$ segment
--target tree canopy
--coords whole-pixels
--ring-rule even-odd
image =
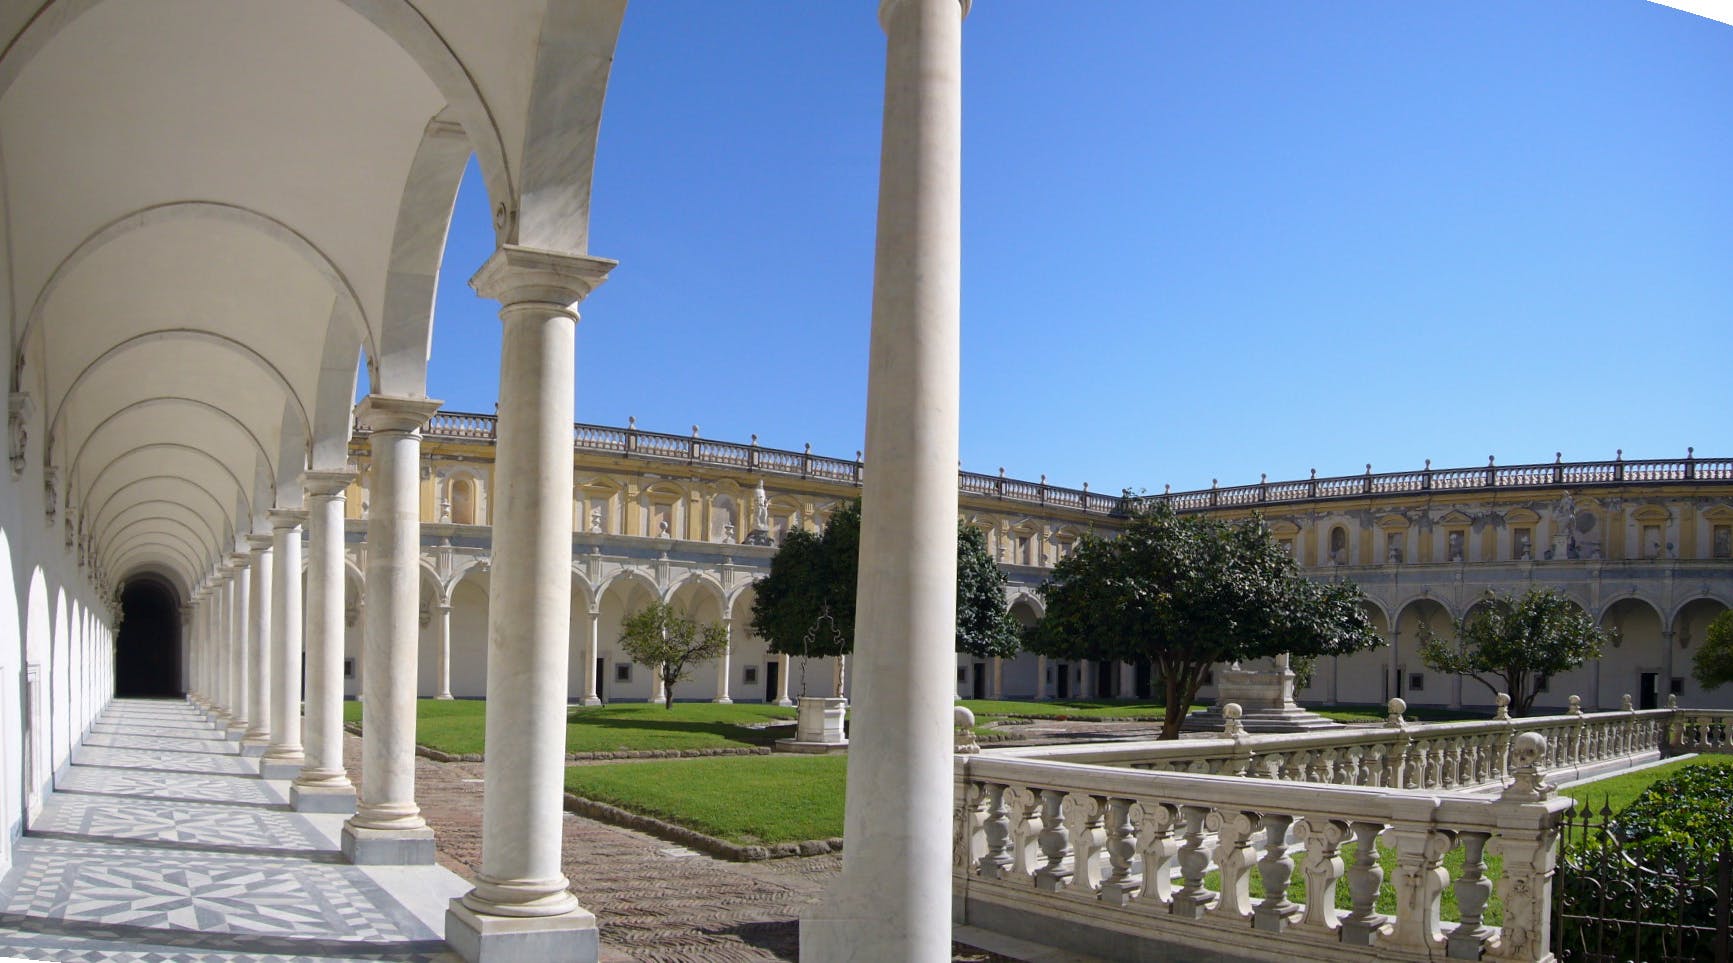
[[[1693,661],[1693,675],[1697,682],[1706,689],[1714,689],[1725,683],[1733,682],[1733,610],[1725,610],[1709,622],[1704,643],[1698,648]]]
[[[1180,515],[1161,503],[1133,518],[1125,530],[1112,540],[1086,535],[1072,554],[1058,564],[1041,590],[1047,611],[1028,641],[1029,647],[1050,657],[1121,661],[1149,660],[1159,673],[1166,694],[1162,738],[1174,738],[1211,664],[1287,653],[1301,659],[1350,653],[1382,644],[1365,615],[1362,593],[1350,582],[1318,583],[1302,577],[1289,553],[1271,538],[1259,518],[1235,524],[1200,515]]]
[[[1521,716],[1529,713],[1544,677],[1573,669],[1598,656],[1608,636],[1583,609],[1563,594],[1548,589],[1532,589],[1520,596],[1489,593],[1484,603],[1454,624],[1457,640],[1454,644],[1435,635],[1423,622],[1420,628],[1422,660],[1430,670],[1473,678],[1497,693],[1509,694],[1511,714]]]
[[[676,685],[688,672],[693,663],[714,659],[725,651],[728,641],[727,630],[719,622],[700,626],[667,603],[655,601],[627,617],[622,626],[620,646],[634,661],[649,667],[658,674],[663,683],[665,708],[671,709]]]
[[[753,633],[768,641],[770,652],[817,657],[843,655],[853,652],[862,503],[855,500],[835,510],[821,534],[791,529],[771,562],[770,573],[756,583],[752,622]],[[987,553],[984,536],[979,530],[958,524],[956,650],[980,657],[1015,655],[1021,645],[1017,624],[1009,614],[1004,594],[1005,575]],[[834,622],[834,629],[813,630],[826,611]]]

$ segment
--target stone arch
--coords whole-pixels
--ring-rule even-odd
[[[12,565],[11,544],[4,527],[0,527],[0,865],[12,865],[11,841],[23,828],[18,821],[23,810],[24,778],[23,754],[27,751],[21,690],[13,681],[22,678],[24,631],[19,618],[19,601]]]
[[[451,611],[450,662],[450,682],[453,695],[462,698],[482,698],[486,697],[488,640],[491,605],[491,568],[484,561],[477,561],[464,567],[452,577],[449,592]]]
[[[1663,703],[1668,683],[1659,683],[1646,692],[1643,687],[1644,675],[1660,676],[1666,673],[1667,643],[1664,613],[1649,599],[1637,593],[1627,592],[1607,602],[1598,614],[1597,623],[1613,636],[1591,668],[1595,691],[1589,694],[1593,706],[1617,706],[1621,695],[1631,692],[1639,701],[1648,702],[1651,696],[1656,705]]]
[[[1329,564],[1344,565],[1349,564],[1351,556],[1350,543],[1347,526],[1341,523],[1333,523],[1329,529],[1327,555],[1327,560]]]
[[[142,484],[160,481],[188,487],[194,492],[203,495],[217,510],[217,515],[225,520],[225,531],[216,537],[217,544],[224,544],[230,533],[227,523],[227,514],[220,499],[206,487],[180,475],[156,474],[133,479],[118,487],[104,499],[89,516],[89,525],[92,532],[97,534],[99,541],[103,517],[107,509],[118,495]],[[116,516],[126,509],[117,510]],[[138,502],[129,503],[128,508]]]
[[[587,612],[594,608],[598,600],[595,589],[588,578],[578,566],[574,564],[571,569],[571,586],[573,597],[573,613],[580,611],[578,603],[581,598],[583,604],[582,611]]]
[[[1726,594],[1710,591],[1706,588],[1702,591],[1690,594],[1677,604],[1666,618],[1665,627],[1670,631],[1677,632],[1687,609],[1699,609],[1708,606],[1717,606],[1721,609],[1733,608],[1733,598]],[[1693,641],[1701,641],[1701,635],[1699,631]]]
[[[1043,617],[1045,613],[1044,601],[1037,594],[1025,589],[1012,589],[1009,593],[1008,609],[1024,628],[1029,628]],[[1024,615],[1018,614],[1020,609]],[[1027,621],[1022,615],[1028,616]]]
[[[140,510],[156,513],[146,517],[152,519],[172,518],[184,522],[184,518],[176,517],[175,512],[184,513],[198,523],[207,537],[211,552],[217,551],[223,543],[223,537],[210,526],[208,519],[188,507],[182,502],[164,498],[148,498],[133,502],[113,514],[108,521],[99,526],[93,521],[87,531],[101,544],[111,535],[117,535],[126,528],[114,529],[131,513]]]
[[[703,572],[691,572],[670,586],[664,597],[664,601],[679,608],[689,617],[700,617],[696,609],[707,608],[706,602],[713,604],[715,611],[713,618],[724,618],[727,611],[727,594],[720,583],[713,575]]]
[[[53,725],[49,705],[52,636],[51,613],[45,577],[41,567],[33,568],[28,588],[25,618],[26,700],[25,726],[26,824],[34,819],[50,787],[51,769],[50,765]]]
[[[449,521],[453,524],[470,525],[489,525],[490,514],[485,480],[481,472],[469,467],[457,467],[446,470],[443,482],[444,496],[442,521]]]

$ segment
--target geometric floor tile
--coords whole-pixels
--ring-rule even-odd
[[[155,749],[132,749],[86,746],[77,754],[76,765],[143,769],[170,772],[256,776],[259,770],[257,760],[236,755],[221,755],[167,752]]]
[[[286,803],[264,780],[254,777],[212,775],[127,769],[72,766],[56,788],[60,791],[163,799],[269,805]]]
[[[324,840],[305,827],[305,821],[285,812],[260,808],[141,800],[136,802],[91,796],[57,794],[51,797],[31,831],[37,834],[92,837],[104,841],[129,840],[185,844],[191,847],[235,847],[266,851],[279,850],[321,850]]]

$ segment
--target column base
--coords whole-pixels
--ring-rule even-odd
[[[714,704],[733,704],[734,700],[728,697],[724,696],[723,697],[719,697],[712,700]]]
[[[449,701],[454,700],[454,696],[448,692],[439,694],[434,697],[437,700]]]
[[[436,848],[433,830],[425,827],[411,830],[377,830],[357,827],[346,822],[341,831],[340,850],[346,860],[355,865],[430,865],[434,863]]]
[[[792,707],[796,704],[792,699],[784,698],[777,700],[774,704],[781,707]]]
[[[952,906],[943,902],[931,907],[926,919],[914,921],[927,935],[919,939],[902,927],[888,925],[871,900],[851,900],[838,891],[847,889],[840,879],[821,902],[799,917],[799,960],[864,961],[948,958],[951,949]]]
[[[245,757],[262,757],[269,748],[270,744],[268,738],[249,737],[241,739],[241,755]]]
[[[268,751],[261,759],[261,777],[270,780],[291,780],[298,777],[305,765],[305,758],[300,754],[285,754],[273,755]]]
[[[461,899],[452,899],[446,915],[445,941],[469,963],[488,963],[527,960],[546,961],[550,963],[595,963],[599,957],[599,933],[594,914],[581,908],[561,915],[541,917],[512,917],[478,914],[465,905]]]
[[[600,698],[595,696],[587,696],[582,701],[582,705],[587,706],[598,706],[604,704]]]
[[[245,723],[238,726],[234,725],[229,725],[225,731],[225,737],[228,741],[239,742],[244,738],[246,730]]]
[[[305,787],[291,784],[289,800],[291,808],[296,812],[330,814],[353,814],[357,808],[357,795],[353,786],[339,787]]]

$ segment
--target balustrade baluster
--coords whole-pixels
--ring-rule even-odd
[[[1459,909],[1460,923],[1452,932],[1447,942],[1447,955],[1453,958],[1476,960],[1480,959],[1486,940],[1496,932],[1483,923],[1484,908],[1492,893],[1492,882],[1484,876],[1487,868],[1483,854],[1491,834],[1483,832],[1464,831],[1457,835],[1464,854],[1462,873],[1452,885]]]
[[[1104,804],[1100,797],[1082,794],[1066,794],[1062,804],[1062,814],[1073,849],[1073,870],[1065,886],[1066,890],[1080,896],[1093,898],[1103,878],[1102,864],[1105,857]]]
[[[1265,852],[1257,862],[1266,896],[1254,909],[1254,925],[1256,929],[1273,932],[1281,932],[1294,922],[1300,907],[1289,899],[1286,890],[1294,868],[1293,859],[1287,855],[1287,833],[1294,820],[1288,815],[1267,813],[1262,815],[1261,823],[1265,836]]]
[[[1377,853],[1377,839],[1385,830],[1383,823],[1355,822],[1349,826],[1355,837],[1356,852],[1353,865],[1347,870],[1350,892],[1350,911],[1341,921],[1343,943],[1358,945],[1372,945],[1381,934],[1387,917],[1376,912],[1375,907],[1384,876]]]
[[[1011,788],[1003,784],[988,784],[986,788],[988,803],[984,830],[986,849],[978,864],[979,875],[987,879],[1003,879],[1009,876],[1015,861],[1012,851],[1010,810],[1007,805],[1007,795]]]
[[[1180,813],[1176,807],[1160,803],[1145,802],[1137,804],[1141,810],[1140,831],[1143,840],[1142,845],[1143,869],[1141,890],[1136,903],[1153,911],[1165,911],[1172,905],[1174,894],[1172,879],[1180,843],[1174,839],[1174,828]]]
[[[989,803],[990,787],[978,782],[959,783],[957,795],[960,799],[953,811],[953,867],[966,873],[970,872],[984,859],[988,848],[986,830],[986,807]]]
[[[1294,832],[1302,841],[1305,849],[1302,873],[1306,882],[1307,895],[1301,925],[1332,934],[1340,928],[1341,922],[1335,904],[1336,885],[1345,870],[1339,847],[1350,831],[1347,822],[1320,817],[1307,816],[1295,823]],[[1268,888],[1267,873],[1264,877]]]
[[[1127,906],[1140,889],[1140,879],[1131,873],[1131,867],[1137,852],[1137,827],[1134,815],[1142,815],[1134,800],[1114,797],[1108,800],[1107,832],[1108,836],[1105,846],[1110,871],[1100,885],[1100,897],[1104,902],[1117,906]]]
[[[1253,910],[1249,894],[1249,873],[1253,863],[1250,838],[1258,822],[1257,813],[1238,811],[1214,811],[1206,821],[1206,828],[1217,833],[1218,839],[1214,854],[1221,879],[1219,897],[1211,915],[1236,921],[1250,918]]]
[[[1039,819],[1041,801],[1040,794],[1026,786],[1007,790],[1012,817],[1012,853],[1014,861],[1012,872],[1018,879],[1027,880],[1032,878],[1039,864],[1038,842],[1040,830]]]
[[[1041,803],[1041,829],[1038,840],[1043,862],[1034,875],[1036,887],[1045,892],[1059,892],[1068,885],[1073,872],[1070,863],[1073,852],[1069,832],[1063,817],[1063,804],[1067,794],[1063,790],[1043,789],[1039,791]]]
[[[1184,822],[1183,840],[1177,852],[1177,859],[1180,870],[1181,887],[1172,897],[1172,911],[1174,915],[1189,918],[1201,918],[1216,894],[1204,887],[1204,878],[1210,861],[1208,853],[1204,852],[1205,820],[1211,813],[1207,806],[1181,806]]]
[[[1441,864],[1444,856],[1454,845],[1454,834],[1448,831],[1398,827],[1389,832],[1397,848],[1396,913],[1391,941],[1399,946],[1434,948],[1442,943],[1440,911],[1441,894],[1449,876]]]

